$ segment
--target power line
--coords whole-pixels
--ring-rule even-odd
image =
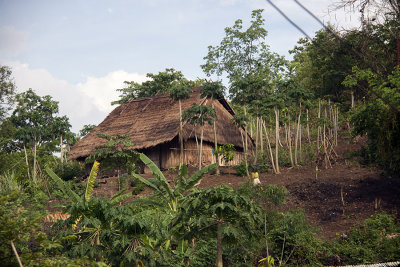
[[[311,41],[312,41],[312,38],[300,27],[293,21],[280,9],[270,0],[265,0],[268,2],[285,18],[288,22],[298,30]]]
[[[297,0],[294,0],[299,6],[315,19],[323,26],[323,28],[333,35],[338,41],[350,47],[350,48],[366,65],[370,65],[352,46],[347,44],[340,36],[335,33],[328,27],[316,16],[309,10],[304,6]],[[313,43],[313,40],[302,28],[293,21],[280,9],[270,0],[265,0],[293,26],[297,29]],[[370,91],[364,88],[363,89],[358,83],[356,86],[367,93],[370,92],[374,94],[374,95],[382,100],[388,105],[396,112],[400,112],[398,108],[394,106],[391,102],[381,96],[370,88]],[[342,62],[337,60],[336,58],[332,59],[339,65],[340,65],[346,69]],[[314,44],[326,52],[329,52],[325,48],[314,42]],[[373,65],[371,69],[376,69]]]

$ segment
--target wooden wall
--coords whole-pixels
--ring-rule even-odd
[[[179,166],[180,160],[179,148],[179,144],[177,138],[176,138],[171,141],[143,151],[160,169],[167,169],[170,167],[175,167]],[[198,152],[197,145],[195,139],[188,139],[184,144],[184,163],[190,166],[198,167]],[[214,144],[207,142],[203,142],[202,161],[202,167],[217,162],[213,154]],[[220,166],[230,166],[239,164],[244,158],[243,152],[239,151],[235,151],[235,158],[226,165],[221,156],[219,159]],[[146,172],[150,171],[145,169],[145,173]]]

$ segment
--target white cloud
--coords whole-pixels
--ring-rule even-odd
[[[146,80],[146,76],[134,73],[129,73],[125,71],[121,70],[116,71],[112,72],[103,77],[88,77],[84,83],[78,83],[77,88],[88,97],[89,97],[99,110],[106,113],[110,112],[114,108],[110,105],[110,101],[117,100],[120,93],[115,90],[121,88],[123,88],[123,81],[131,81],[142,82]]]
[[[25,49],[25,45],[28,38],[28,33],[21,31],[19,31],[12,27],[8,26],[0,26],[0,59],[4,59],[11,56],[16,56]]]
[[[115,106],[111,106],[111,101],[117,100],[119,94],[115,89],[122,88],[124,80],[141,82],[146,79],[145,75],[131,73],[121,70],[112,72],[103,77],[87,77],[85,82],[76,84],[72,84],[64,80],[55,79],[46,69],[31,69],[28,64],[24,64],[19,62],[7,62],[3,65],[9,65],[12,69],[14,78],[19,92],[27,91],[30,88],[34,89],[37,94],[42,96],[49,95],[55,100],[59,102],[60,114],[68,117],[72,126],[72,131],[77,132],[86,124],[97,124],[101,122]]]

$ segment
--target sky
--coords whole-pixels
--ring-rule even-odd
[[[115,89],[122,88],[124,81],[142,82],[146,80],[146,73],[157,73],[168,68],[180,69],[187,79],[206,78],[200,67],[204,62],[203,57],[207,55],[207,46],[218,45],[225,35],[224,28],[232,26],[237,19],[242,19],[245,27],[251,19],[251,11],[255,9],[264,9],[265,27],[269,33],[265,41],[270,46],[270,50],[291,59],[288,50],[293,49],[299,39],[305,36],[289,24],[266,0],[69,0],[0,0],[0,65],[11,66],[18,93],[32,88],[39,96],[50,95],[59,102],[60,114],[69,116],[73,132],[77,132],[86,124],[99,124],[116,106],[111,106],[111,102],[118,99],[119,94]],[[336,25],[338,29],[347,28],[357,25],[357,18],[346,10],[333,11],[333,0],[299,0],[303,4],[325,23]],[[322,26],[311,17],[292,0],[271,0],[311,37]]]

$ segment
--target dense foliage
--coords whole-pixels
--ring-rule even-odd
[[[289,210],[285,205],[286,188],[274,185],[254,185],[250,179],[235,189],[226,185],[201,189],[197,187],[204,174],[218,169],[217,163],[202,168],[203,126],[214,125],[218,118],[212,102],[226,93],[221,79],[227,78],[230,101],[236,113],[231,122],[241,131],[242,148],[229,144],[218,146],[216,136],[214,155],[228,162],[241,153],[243,161],[236,168],[238,175],[249,176],[249,172],[280,172],[279,166],[296,168],[311,162],[318,168],[329,168],[335,161],[339,127],[351,130],[354,136],[367,135],[369,145],[361,151],[367,163],[380,165],[396,174],[400,172],[400,71],[397,66],[400,55],[396,55],[399,11],[394,14],[386,14],[382,22],[365,21],[361,29],[339,32],[331,26],[318,31],[312,41],[301,39],[292,51],[294,59],[290,62],[270,50],[265,41],[267,37],[261,10],[253,10],[248,29],[240,19],[225,29],[225,36],[217,46],[209,46],[202,69],[208,77],[217,76],[217,82],[186,79],[180,71],[170,68],[157,74],[149,73],[145,82],[125,82],[126,88],[118,89],[121,98],[113,104],[121,104],[134,99],[167,93],[179,106],[181,158],[175,179],[169,181],[157,166],[145,155],[133,150],[134,145],[127,135],[98,134],[105,140],[87,160],[94,167],[84,183],[81,178],[84,174],[84,164],[66,160],[69,147],[94,129],[96,125],[85,125],[79,134],[71,133],[68,118],[58,116],[58,103],[49,96],[39,96],[31,89],[16,95],[11,69],[0,65],[0,241],[0,266],[17,266],[19,257],[24,266],[211,266],[252,266],[293,265],[308,266],[357,264],[399,260],[400,250],[399,224],[388,214],[377,214],[335,240],[323,242],[317,237],[318,230],[310,226],[301,210]],[[189,174],[188,167],[183,164],[183,123],[189,123],[200,129],[199,171]],[[116,171],[121,189],[130,178],[131,192],[121,190],[109,199],[93,196],[98,174],[107,169]],[[201,96],[210,99],[211,105],[196,105],[182,112],[181,101],[187,99],[193,87],[202,85]],[[150,179],[137,174],[145,164],[153,173]],[[128,197],[137,194],[146,188],[153,193],[127,201]],[[63,218],[57,221],[52,211],[61,209]],[[50,200],[55,200],[59,207],[50,206]]]

